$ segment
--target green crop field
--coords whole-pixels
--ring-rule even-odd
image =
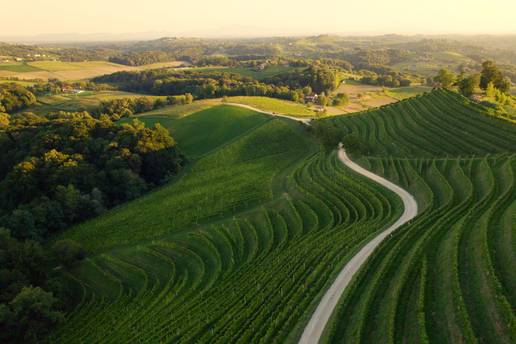
[[[195,159],[177,179],[143,197],[111,210],[104,215],[63,232],[60,237],[77,240],[88,250],[88,258],[64,274],[79,300],[60,329],[51,336],[49,342],[158,343],[295,343],[324,292],[346,262],[362,246],[401,215],[402,203],[393,193],[344,167],[334,152],[324,152],[301,124],[286,119],[272,118],[244,109],[221,105],[185,117],[157,113],[138,117],[149,124],[160,122],[176,135],[180,146]],[[453,343],[458,342],[511,343],[514,337],[516,300],[512,233],[515,219],[516,126],[486,115],[483,108],[449,91],[436,91],[375,110],[324,120],[369,142],[372,154],[356,158],[359,163],[411,191],[419,202],[420,215],[397,231],[382,244],[345,294],[325,333],[324,342],[367,343]]]
[[[366,114],[332,119],[336,125],[352,131],[371,142],[374,156],[360,158],[362,165],[411,191],[416,197],[421,208],[419,216],[384,242],[356,279],[341,301],[330,325],[327,329],[324,342],[335,343],[513,343],[515,338],[516,276],[514,272],[514,233],[516,206],[514,175],[516,171],[516,126],[481,114],[478,106],[453,93],[439,91]]]

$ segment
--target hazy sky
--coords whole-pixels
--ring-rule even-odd
[[[395,33],[406,34],[429,33],[516,33],[516,0],[305,0],[107,0],[0,0],[0,36],[19,36],[55,33],[129,33],[154,32],[193,36],[264,35],[337,33],[374,34]]]

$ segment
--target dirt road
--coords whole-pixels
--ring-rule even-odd
[[[340,298],[351,281],[353,277],[367,260],[377,246],[390,234],[395,230],[412,219],[417,215],[417,204],[413,196],[402,188],[367,170],[350,160],[341,145],[338,154],[342,163],[356,172],[382,185],[397,194],[403,202],[404,207],[404,211],[400,218],[393,224],[378,235],[363,247],[344,267],[339,274],[336,279],[324,295],[306,327],[299,342],[301,344],[314,344],[318,343],[331,315],[337,305]]]
[[[307,117],[297,117],[279,114],[273,112],[265,111],[251,106],[237,103],[225,102],[227,103],[222,103],[226,105],[236,106],[248,109],[253,111],[272,116],[287,118],[293,120],[301,122],[307,124],[309,124],[312,119],[313,118]]]

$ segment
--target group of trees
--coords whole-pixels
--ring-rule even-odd
[[[337,106],[343,106],[348,104],[349,102],[349,98],[347,94],[345,93],[338,93],[333,97],[332,101],[332,105]]]
[[[56,79],[50,79],[45,82],[38,82],[27,88],[37,96],[46,95],[51,95],[60,94],[69,90],[78,90],[99,91],[112,89],[112,87],[108,85],[104,84],[98,84],[88,80],[76,81],[72,82],[68,81],[64,81]]]
[[[31,91],[26,88],[15,83],[6,83],[4,84],[0,84],[0,113],[8,112],[9,113],[19,111],[24,109],[36,103],[37,100],[35,95]]]
[[[367,75],[363,76],[360,80],[361,83],[369,85],[374,85],[390,87],[403,87],[411,85],[411,80],[400,74],[394,72],[389,74],[377,75],[368,71]]]
[[[292,90],[298,90],[309,86],[314,93],[328,93],[334,90],[338,86],[339,80],[335,69],[326,64],[316,61],[302,71],[290,72],[284,73],[268,78],[261,80],[265,83],[283,87],[287,87]]]
[[[488,97],[494,97],[498,94],[499,98],[503,98],[502,94],[508,94],[511,84],[509,80],[505,78],[503,74],[498,68],[493,61],[486,61],[482,63],[482,69],[480,74],[477,73],[468,75],[462,73],[458,75],[446,69],[441,69],[433,79],[434,82],[441,87],[448,88],[452,86],[457,86],[461,94],[468,97],[472,95],[478,87],[486,91]]]
[[[197,71],[191,70],[183,71],[162,69],[137,72],[118,72],[110,75],[94,78],[94,82],[117,84],[122,90],[158,95],[172,95],[191,94],[197,99],[244,95],[253,96],[265,96],[296,101],[303,98],[302,88],[309,87],[316,93],[333,91],[339,83],[335,71],[325,65],[313,65],[301,72],[286,73],[260,81],[238,74],[213,71]]]
[[[352,133],[347,133],[342,129],[327,121],[316,121],[312,124],[311,129],[315,136],[320,142],[326,151],[331,151],[337,148],[341,142],[348,153],[362,155],[371,153],[371,147],[356,135]]]
[[[502,73],[498,68],[493,61],[486,61],[482,63],[482,71],[480,77],[480,87],[485,90],[488,86],[489,83],[492,83],[494,87],[504,93],[508,93],[511,87],[511,83]]]
[[[143,52],[131,52],[110,57],[109,61],[114,63],[121,64],[129,66],[138,66],[156,63],[160,62],[164,62],[173,60],[173,56],[171,54],[161,51],[145,51]]]
[[[169,96],[166,98],[161,98],[153,99],[149,97],[125,98],[121,98],[102,101],[96,112],[96,117],[97,117],[103,114],[107,115],[113,120],[117,120],[124,117],[129,117],[135,114],[146,112],[163,107],[167,105],[178,105],[189,104],[193,102],[193,96],[188,93],[188,94],[176,96]]]
[[[120,126],[115,124],[105,114],[96,119],[86,112],[78,113],[59,113],[44,117],[28,113],[11,116],[0,137],[1,152],[0,157],[0,224],[10,229],[14,238],[22,239],[36,239],[45,238],[51,233],[98,214],[107,208],[137,197],[150,188],[161,183],[180,169],[184,162],[181,154],[176,148],[175,142],[166,129],[158,125],[153,128],[145,128],[144,124],[138,121]]]
[[[63,308],[66,295],[62,287],[61,280],[51,273],[51,263],[56,255],[54,251],[46,251],[39,242],[32,240],[19,241],[13,238],[8,230],[0,227],[0,343],[31,343],[36,342],[64,320]]]

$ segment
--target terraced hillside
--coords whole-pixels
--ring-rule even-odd
[[[155,343],[295,343],[323,293],[346,262],[362,246],[401,215],[401,201],[389,191],[346,169],[334,153],[323,153],[301,125],[285,119],[265,119],[230,135],[220,132],[225,139],[204,141],[213,143],[183,176],[149,195],[63,233],[63,237],[76,239],[88,249],[88,258],[65,275],[80,301],[72,310],[65,325],[52,335],[50,342]],[[330,342],[454,342],[452,334],[486,343],[496,335],[506,341],[514,330],[513,236],[515,199],[513,180],[516,157],[516,128],[485,115],[479,109],[448,92],[437,92],[362,115],[330,119],[334,124],[370,140],[375,156],[361,157],[360,163],[415,193],[422,213],[383,244],[343,299],[325,336]],[[194,124],[185,126],[190,135],[200,135]],[[204,122],[210,110],[189,120]],[[421,110],[397,112],[400,106]],[[429,100],[434,106],[431,111],[422,108]],[[468,132],[475,130],[476,142]]]
[[[76,342],[168,342],[172,343],[211,342],[283,342],[288,339],[295,340],[296,331],[321,291],[338,269],[365,240],[400,215],[400,203],[393,194],[345,170],[334,154],[318,153],[318,147],[306,134],[300,124],[285,119],[269,119],[198,160],[182,178],[143,198],[114,210],[106,215],[65,232],[63,237],[76,239],[88,248],[89,258],[67,274],[70,284],[81,300],[69,317],[67,325],[54,334],[50,341],[71,343]]]
[[[516,126],[480,114],[477,107],[446,91],[438,91],[425,96],[360,116],[336,118],[334,124],[355,132],[372,142],[374,156],[360,158],[361,165],[411,191],[417,198],[422,212],[414,221],[388,239],[374,255],[342,299],[326,333],[325,343],[514,343],[516,336],[516,285],[515,264],[516,192],[514,178],[516,171]]]
[[[414,157],[476,156],[516,150],[515,143],[516,127],[496,118],[486,116],[482,107],[453,92],[442,90],[437,90],[426,95],[404,100],[392,105],[350,116],[335,117],[327,120],[349,132],[356,134],[373,147],[372,156]]]

